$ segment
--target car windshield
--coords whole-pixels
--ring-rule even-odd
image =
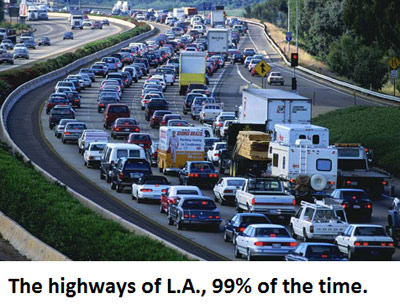
[[[92,144],[90,150],[91,151],[103,151],[103,150],[105,146],[105,144]]]
[[[288,232],[285,228],[281,228],[275,227],[277,228],[256,228],[255,231],[255,236],[258,237],[272,237],[270,238],[279,237],[290,237],[290,236]]]
[[[179,195],[199,195],[198,191],[194,190],[178,190],[177,193]]]
[[[151,171],[150,167],[147,162],[143,161],[141,162],[129,162],[125,163],[125,169],[127,170],[144,171]]]
[[[386,234],[383,228],[381,227],[375,227],[371,226],[373,227],[356,227],[354,234],[356,236],[386,236]]]
[[[227,183],[228,186],[242,187],[245,181],[243,180],[228,180]]]
[[[313,245],[312,245],[308,245],[306,251],[306,256],[309,257],[317,257],[328,258],[334,256],[340,256],[342,255],[336,246]]]
[[[108,112],[111,113],[127,113],[129,112],[127,108],[128,107],[120,106],[113,106],[115,107],[110,107]]]
[[[51,112],[51,114],[69,114],[72,112],[67,108],[53,108]]]
[[[250,191],[259,192],[259,191],[263,192],[267,192],[272,191],[272,192],[276,191],[278,192],[282,191],[282,186],[280,182],[276,181],[267,180],[259,179],[250,179],[248,185],[248,190]]]
[[[137,125],[137,122],[135,120],[131,119],[117,119],[115,123],[115,124],[120,125]]]
[[[205,210],[214,210],[216,207],[215,203],[213,201],[209,200],[185,200],[182,205],[182,208],[185,209]]]
[[[164,177],[153,177],[150,179],[146,179],[144,182],[144,184],[149,185],[168,185],[168,180]]]
[[[82,124],[71,124],[69,123],[66,127],[67,129],[82,130],[86,129],[86,126]]]

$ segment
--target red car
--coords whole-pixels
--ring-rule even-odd
[[[104,127],[107,129],[118,118],[129,118],[130,116],[130,110],[128,106],[124,104],[118,103],[116,104],[108,104],[104,112],[104,119],[103,117]]]
[[[55,94],[51,94],[46,104],[46,114],[49,114],[51,109],[57,105],[69,105],[69,100],[66,94],[62,93],[53,93]]]
[[[160,123],[160,126],[167,126],[169,120],[174,119],[182,119],[180,115],[176,114],[168,114],[164,115]]]
[[[165,114],[172,114],[172,112],[171,111],[163,110],[156,110],[153,114],[150,120],[150,127],[152,128],[156,128],[154,127],[160,126],[160,123]]]
[[[145,133],[131,133],[128,138],[128,143],[135,144],[145,149],[146,150],[150,148],[152,144],[152,141],[150,135]]]
[[[119,118],[115,120],[115,121],[111,126],[111,137],[113,138],[122,137],[126,137],[130,135],[128,134],[135,133],[139,133],[140,129],[136,120],[132,118]]]

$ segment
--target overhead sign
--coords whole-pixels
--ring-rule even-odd
[[[391,70],[391,78],[393,79],[397,79],[398,77],[398,70]]]
[[[210,2],[204,2],[203,5],[203,10],[206,11],[211,11],[212,7],[212,3]]]
[[[271,67],[263,60],[261,60],[254,68],[254,69],[261,77],[265,77],[267,73],[271,70]]]
[[[393,56],[388,62],[389,67],[393,70],[397,70],[398,66],[399,68],[400,62],[400,61],[397,57]]]
[[[292,40],[292,32],[286,32],[286,41],[288,41],[288,42]]]

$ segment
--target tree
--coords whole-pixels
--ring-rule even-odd
[[[0,0],[0,22],[4,21],[4,0]]]

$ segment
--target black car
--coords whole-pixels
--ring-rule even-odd
[[[331,197],[336,201],[341,204],[344,208],[346,213],[346,216],[350,219],[362,217],[369,221],[371,220],[372,212],[373,208],[372,207],[372,202],[365,191],[361,189],[353,189],[349,188],[347,189],[341,188],[343,189],[337,189],[331,193]]]
[[[103,25],[108,25],[109,27],[110,24],[108,19],[104,19],[101,21]]]
[[[51,45],[50,40],[50,38],[45,36],[46,37],[40,37],[38,40],[38,45],[40,46],[44,45],[49,46]]]
[[[145,110],[145,118],[148,122],[155,111],[158,110],[168,110],[169,108],[168,103],[164,100],[166,99],[158,98],[153,98],[147,104]]]
[[[66,94],[69,100],[70,105],[73,107],[81,108],[81,98],[80,94],[76,91],[69,91],[71,92],[66,92]]]
[[[74,39],[73,32],[69,31],[65,32],[64,32],[63,36],[63,40],[70,39],[74,40],[72,39]]]
[[[169,204],[168,209],[168,213],[167,217],[169,226],[175,223],[177,228],[180,230],[184,228],[184,226],[189,225],[208,225],[214,230],[218,231],[221,222],[221,218],[220,213],[217,207],[211,198],[202,196],[183,196],[177,204]]]
[[[75,113],[70,109],[66,107],[55,106],[55,107],[50,110],[49,121],[49,128],[52,129],[59,123],[61,119],[75,119]]]
[[[256,54],[255,50],[253,49],[245,49],[243,53],[244,57],[253,56]]]
[[[211,162],[205,161],[191,161],[187,162],[183,169],[179,171],[179,185],[194,185],[198,186],[202,185],[211,187],[215,185],[219,178],[219,174]]]
[[[119,103],[120,100],[114,96],[108,95],[100,95],[98,99],[98,102],[97,107],[98,113],[103,113],[108,104],[112,104]]]
[[[151,167],[149,163],[144,159],[132,158],[127,158],[123,157],[118,159],[117,163],[113,166],[111,174],[111,189],[117,190],[117,192],[122,192],[124,187],[131,187],[133,183],[135,183],[142,177],[148,175],[152,175]]]
[[[107,68],[102,64],[93,64],[91,67],[91,68],[96,76],[103,76],[101,77],[105,78],[107,74]]]
[[[12,65],[14,64],[14,57],[12,53],[2,52],[0,55],[0,63],[8,63]]]
[[[285,257],[286,261],[348,261],[340,251],[336,245],[328,243],[303,243],[299,244],[295,251]]]
[[[242,64],[244,63],[244,58],[245,60],[243,53],[239,52],[235,53],[233,53],[231,57],[231,63],[234,64],[232,63],[236,63],[238,62]]]
[[[258,213],[239,213],[234,215],[230,220],[226,220],[224,227],[224,233],[223,237],[225,242],[229,242],[231,241],[234,245],[237,236],[239,232],[243,232],[249,225],[254,224],[269,224],[272,222],[264,214]]]

